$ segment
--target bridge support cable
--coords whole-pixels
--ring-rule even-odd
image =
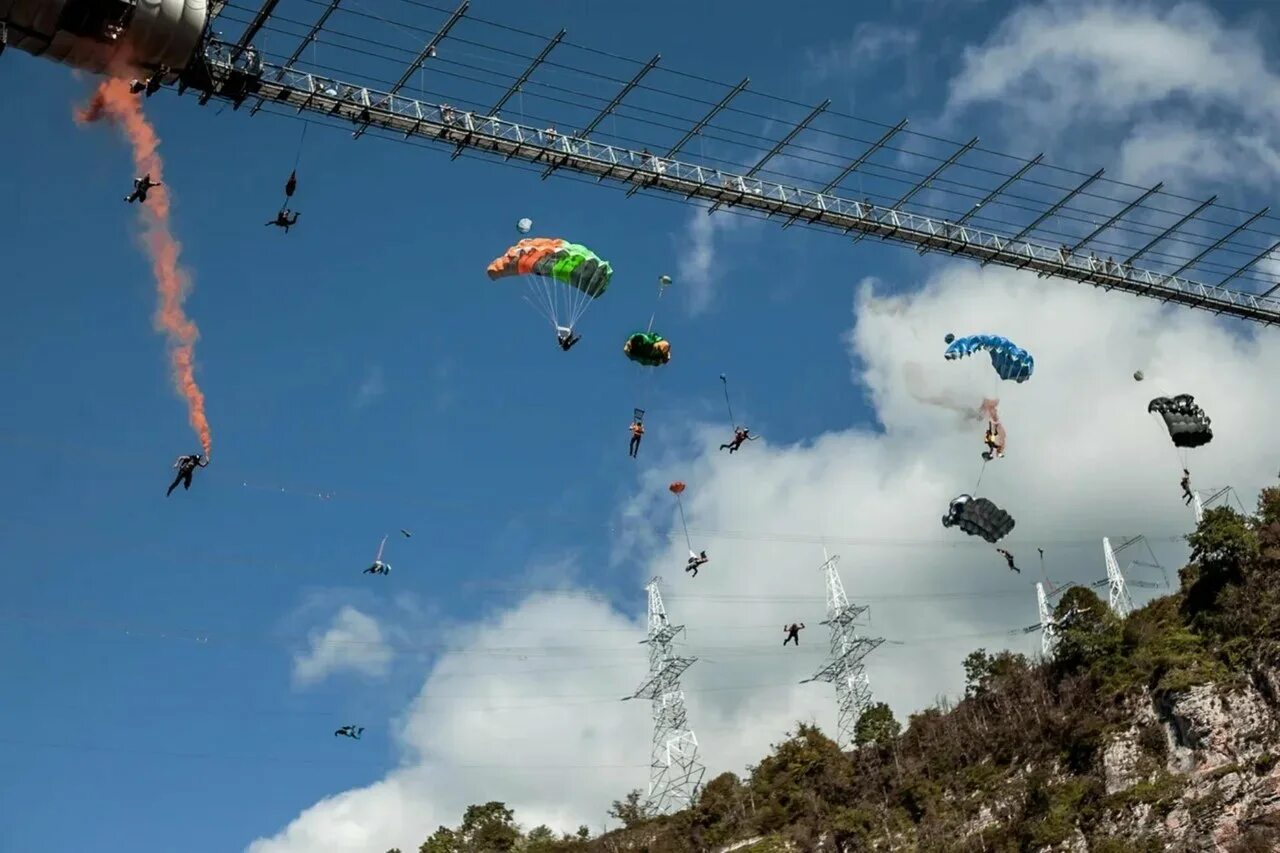
[[[558,138],[556,167],[593,178],[738,208],[761,216],[803,217],[813,226],[845,234],[854,231],[908,246],[934,248],[980,261],[1033,271],[1193,307],[1268,325],[1280,325],[1280,298],[1200,282],[1126,264],[1109,266],[1101,271],[1075,257],[1064,263],[1061,250],[1026,238],[1034,228],[1102,174],[1091,177],[1013,237],[896,208],[874,207],[832,194],[753,177],[774,151],[745,174],[674,159],[655,170],[651,156],[622,146],[598,143],[582,134]],[[539,142],[543,131],[494,116],[481,116],[391,93],[385,93],[262,62],[259,77],[246,83],[243,70],[231,61],[232,46],[212,40],[206,47],[205,65],[211,77],[211,88],[204,96],[236,101],[250,95],[397,134],[435,141],[450,147],[544,165],[547,147]],[[1210,199],[1152,241],[1139,255],[1212,203]],[[778,150],[806,125],[807,120],[774,148]]]

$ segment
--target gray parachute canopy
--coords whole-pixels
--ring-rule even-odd
[[[1001,509],[987,498],[977,498],[964,494],[951,501],[947,515],[942,518],[943,527],[959,526],[966,534],[979,536],[991,543],[995,543],[1008,534],[1015,527],[1015,522],[1008,512]]]
[[[1158,412],[1164,421],[1175,446],[1182,448],[1193,448],[1209,443],[1213,437],[1210,419],[1189,394],[1182,394],[1172,397],[1160,397],[1149,401],[1148,412]]]

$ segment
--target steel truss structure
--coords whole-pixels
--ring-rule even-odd
[[[1264,324],[1279,324],[1280,219],[1170,193],[1160,184],[1146,189],[1048,164],[1040,154],[1029,160],[982,149],[975,138],[963,144],[906,130],[906,120],[891,126],[836,112],[827,101],[814,107],[749,90],[747,79],[734,86],[659,67],[659,58],[632,60],[568,42],[562,33],[550,37],[467,14],[467,2],[450,9],[419,0],[386,0],[399,11],[395,20],[340,6],[341,0],[269,0],[257,9],[228,2],[215,23],[246,25],[236,40],[209,37],[201,57],[183,74],[178,88],[272,111],[294,110],[353,127],[356,135],[375,131],[522,163],[548,174],[563,173],[701,204],[863,239],[869,237],[1075,281]],[[249,37],[289,40],[283,65],[265,61],[258,49],[246,49]],[[661,75],[680,77],[681,87],[700,94],[662,88]],[[764,136],[760,129],[780,122],[789,129],[780,136]],[[755,112],[743,102],[753,97],[770,105]],[[839,152],[853,145],[863,151],[851,161]],[[695,160],[684,153],[694,141],[702,150]],[[521,122],[499,114],[515,105]],[[414,45],[399,43],[407,32],[421,38]],[[555,126],[580,126],[579,132],[556,132]],[[584,60],[560,59],[571,48]],[[432,89],[448,82],[449,94]]]
[[[1102,539],[1104,558],[1107,574],[1107,583],[1109,591],[1108,600],[1109,606],[1116,616],[1122,619],[1128,616],[1133,609],[1133,602],[1117,561],[1115,553],[1107,536]]]
[[[650,674],[633,694],[623,699],[645,698],[651,700],[654,728],[651,749],[651,766],[646,810],[652,813],[668,813],[691,805],[699,790],[705,769],[698,756],[698,742],[695,734],[688,726],[683,694],[679,685],[679,678],[697,658],[677,656],[672,645],[674,638],[683,630],[683,626],[672,626],[669,622],[659,588],[661,579],[655,576],[645,588],[648,595],[648,635],[642,642],[649,645]]]
[[[885,641],[880,638],[859,637],[855,620],[868,610],[867,606],[850,605],[837,569],[839,555],[829,555],[824,552],[825,560],[821,568],[824,574],[827,596],[827,618],[822,624],[830,627],[830,653],[827,661],[812,677],[801,682],[806,683],[817,681],[834,683],[836,689],[837,703],[837,742],[842,749],[851,749],[855,744],[855,732],[858,721],[871,704],[871,690],[863,661],[867,655]]]
[[[1039,621],[1038,626],[1041,631],[1041,646],[1042,656],[1047,659],[1052,657],[1057,643],[1057,624],[1052,610],[1049,605],[1042,582],[1036,582],[1037,608]]]

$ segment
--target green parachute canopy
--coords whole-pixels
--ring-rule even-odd
[[[635,332],[628,337],[623,348],[624,354],[632,361],[645,366],[655,367],[664,365],[670,361],[670,343],[659,334],[654,332]]]

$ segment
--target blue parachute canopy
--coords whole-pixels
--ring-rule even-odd
[[[969,356],[980,350],[989,351],[993,368],[1003,380],[1013,380],[1020,383],[1030,378],[1034,370],[1034,359],[1032,355],[1006,338],[994,335],[979,334],[955,339],[950,343],[944,354],[946,359],[953,360]]]

